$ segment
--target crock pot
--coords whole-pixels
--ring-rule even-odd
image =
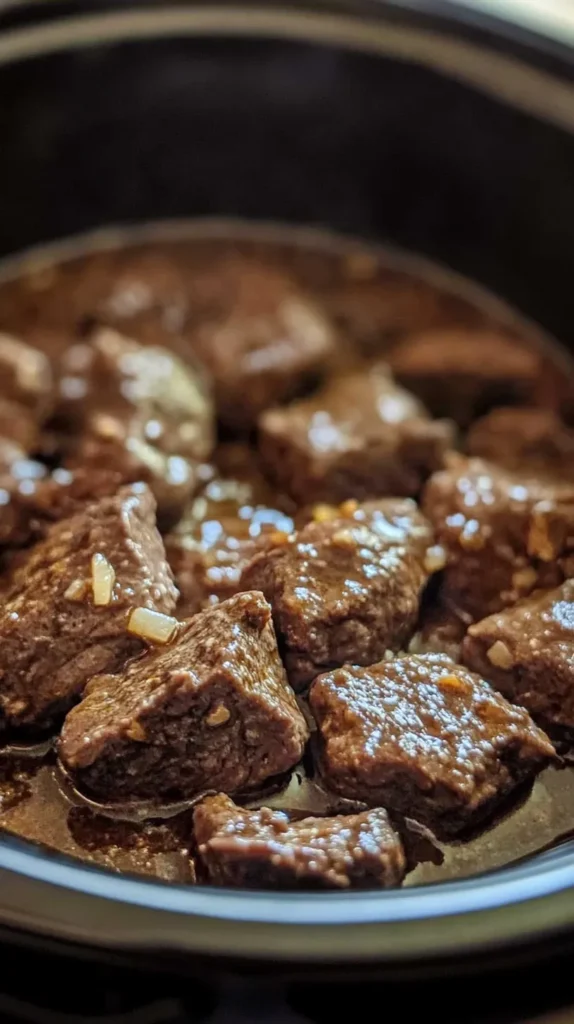
[[[0,6],[0,258],[33,246],[111,225],[212,216],[315,225],[424,254],[489,287],[574,349],[571,254],[574,249],[574,34],[567,21],[537,25],[526,3],[386,3],[381,0],[286,0],[277,2],[84,3],[4,4]],[[517,958],[568,944],[574,936],[574,842],[482,877],[395,891],[329,895],[246,893],[175,885],[109,874],[3,835],[0,839],[0,925],[20,942],[40,937],[183,966],[200,958],[289,967],[376,968],[390,973],[474,967],[495,953]]]

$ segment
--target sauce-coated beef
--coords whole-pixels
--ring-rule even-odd
[[[131,663],[121,678],[103,677],[93,682],[81,703],[68,714],[61,735],[60,758],[81,789],[108,802],[136,798],[169,800],[192,796],[216,789],[231,793],[253,788],[272,776],[284,773],[301,759],[309,730],[287,680],[280,660],[269,606],[260,593],[243,593],[183,623],[172,642]]]
[[[49,726],[78,698],[88,680],[99,673],[120,671],[128,658],[142,649],[142,641],[127,631],[129,612],[138,606],[169,614],[175,606],[177,595],[165,557],[164,546],[155,525],[155,500],[144,484],[124,489],[49,528],[46,537],[22,557],[7,584],[0,619],[0,722],[6,729],[37,729]],[[95,605],[92,560],[94,555],[103,556],[113,572],[110,600],[104,605]]]
[[[438,836],[450,836],[479,824],[520,783],[541,771],[555,754],[551,743],[523,709],[512,706],[485,681],[441,653],[398,658],[365,668],[348,666],[317,678],[310,690],[310,704],[319,728],[319,762],[330,787],[345,797],[360,799],[417,820],[433,829]]]
[[[400,839],[390,822],[386,811],[381,808],[351,815],[321,818],[312,817],[291,821],[285,813],[267,808],[248,810],[239,807],[222,793],[202,802],[194,811],[194,832],[200,858],[210,880],[218,884],[254,888],[295,889],[335,889],[388,887],[399,885],[406,870],[405,857]]]
[[[259,443],[261,454],[270,477],[298,502],[337,502],[350,498],[361,499],[383,496],[416,496],[428,476],[443,465],[445,451],[451,446],[453,438],[450,423],[431,420],[418,400],[395,383],[384,364],[373,368],[333,378],[320,391],[308,398],[285,408],[269,409],[259,419]]]
[[[294,535],[286,536],[257,554],[243,571],[241,587],[262,590],[272,606],[275,625],[281,644],[290,681],[296,689],[303,689],[319,672],[345,663],[368,664],[378,660],[389,649],[397,650],[407,642],[415,627],[421,594],[432,570],[427,567],[433,537],[429,525],[410,499],[384,499],[361,506],[351,502],[349,509],[335,510],[333,518],[308,524]]]

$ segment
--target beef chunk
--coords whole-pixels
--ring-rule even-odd
[[[213,379],[218,415],[227,426],[242,428],[252,425],[262,410],[295,394],[324,367],[336,350],[333,328],[310,298],[301,293],[293,281],[284,274],[253,261],[236,259],[220,265],[210,293],[211,277],[194,284],[195,292],[204,296],[196,315],[196,320],[188,329],[193,350]]]
[[[398,380],[417,395],[435,416],[448,416],[464,427],[497,405],[510,405],[528,402],[534,394],[541,366],[540,357],[523,343],[499,331],[453,327],[453,328],[425,330],[406,339],[389,355],[389,362]]]
[[[537,587],[558,585],[567,574],[574,547],[574,483],[532,477],[512,472],[482,460],[451,457],[448,468],[432,477],[426,487],[423,499],[423,509],[436,530],[437,541],[448,552],[438,600],[466,625],[517,601]]]
[[[260,418],[260,450],[269,475],[298,502],[338,502],[350,497],[360,499],[390,495],[416,496],[429,474],[442,466],[444,454],[452,440],[451,427],[445,422],[432,422],[417,399],[396,385],[384,365],[333,379],[316,395],[283,409],[268,410]]]
[[[469,667],[481,673],[512,701],[523,706],[554,735],[568,737],[571,744],[574,739],[574,580],[568,580],[558,588],[537,593],[515,606],[489,617],[470,627],[463,644],[463,659]]]
[[[353,815],[324,818],[311,817],[291,822],[285,813],[267,808],[247,810],[237,806],[224,794],[205,799],[194,811],[194,830],[200,856],[211,881],[225,885],[255,888],[310,889],[334,889],[399,886],[405,873],[405,856],[400,839],[392,827],[386,811],[381,808]]]
[[[61,735],[60,758],[83,789],[108,801],[136,798],[180,799],[217,788],[233,794],[256,786],[269,777],[286,772],[301,758],[308,735],[308,727],[289,686],[278,653],[269,606],[260,593],[244,593],[203,612],[182,624],[172,644],[130,664],[120,680],[103,677],[93,682],[81,703],[68,715]]]
[[[158,501],[158,515],[163,525],[178,519],[186,501],[196,486],[198,464],[210,454],[213,444],[213,424],[212,407],[198,374],[166,349],[145,347],[110,330],[99,330],[88,343],[72,346],[64,358],[61,385],[60,420],[64,429],[79,432],[79,438],[72,438],[72,451],[67,461],[68,467],[87,466],[95,470],[116,469],[125,481],[143,480],[149,483]]]
[[[344,796],[365,800],[371,805],[383,804],[390,810],[418,820],[432,828],[439,837],[453,835],[482,821],[518,784],[540,771],[554,755],[552,744],[523,709],[512,706],[485,681],[440,653],[387,660],[367,668],[348,666],[317,678],[310,691],[310,704],[318,724],[320,740],[320,765],[330,787]]]
[[[249,449],[243,444],[222,445],[217,454],[217,464],[200,467],[205,483],[189,506],[179,524],[165,538],[166,550],[181,596],[181,613],[187,615],[194,613],[206,604],[225,599],[237,592],[242,570],[265,538],[279,531],[289,533],[293,530],[293,503],[272,490],[261,474]]]
[[[498,408],[475,423],[468,434],[467,445],[470,454],[490,460],[515,471],[521,470],[545,477],[551,475],[572,479],[574,475],[574,430],[566,427],[551,409],[526,407],[522,408]]]
[[[137,485],[87,507],[84,511],[49,528],[46,537],[18,565],[9,583],[0,618],[0,719],[6,728],[37,728],[49,726],[78,697],[87,681],[99,672],[117,672],[127,658],[140,650],[143,643],[127,629],[130,610],[140,607],[167,614],[174,609],[177,597],[160,536],[155,527],[155,501],[145,485]],[[95,556],[105,571],[111,573],[106,603],[96,596]]]
[[[38,462],[27,457],[26,453],[16,442],[0,437],[0,548],[6,545],[19,546],[29,539],[31,531],[31,512],[30,507],[36,493],[42,486],[47,473],[46,468]]]
[[[387,649],[400,649],[415,628],[421,593],[430,573],[425,565],[432,542],[432,534],[426,521],[410,499],[388,499],[359,506],[350,502],[350,513],[331,520],[310,523],[296,534],[283,537],[280,542],[258,553],[243,571],[241,588],[261,589],[272,605],[275,625],[283,647],[285,662],[291,683],[300,690],[319,672],[344,663],[369,664],[383,656]]]
[[[33,421],[37,423],[43,422],[51,409],[53,398],[53,383],[51,366],[47,357],[39,350],[7,334],[0,333],[0,397],[27,411]]]

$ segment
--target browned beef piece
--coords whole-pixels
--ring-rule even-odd
[[[400,657],[365,668],[348,666],[320,677],[311,685],[310,704],[319,728],[319,756],[321,769],[330,787],[346,797],[362,799],[373,805],[383,804],[391,811],[419,820],[433,829],[438,836],[450,836],[474,826],[487,817],[517,785],[543,769],[554,755],[552,744],[524,710],[511,705],[485,681],[442,654]]]
[[[335,889],[388,887],[400,885],[406,870],[405,856],[400,839],[390,822],[386,811],[381,808],[353,815],[322,818],[311,817],[291,822],[285,813],[267,808],[248,810],[239,807],[223,793],[202,802],[194,811],[194,831],[200,857],[211,881],[224,885],[255,888],[290,889]]]
[[[186,615],[192,614],[206,604],[232,596],[238,589],[242,570],[265,538],[277,532],[291,533],[293,529],[293,504],[271,488],[262,475],[249,448],[239,444],[230,444],[219,447],[216,464],[203,466],[200,471],[205,482],[188,507],[179,524],[165,538],[166,550],[181,596],[180,613]]]
[[[422,507],[435,529],[437,541],[447,551],[447,560],[440,587],[439,600],[448,611],[467,625],[514,603],[537,587],[558,585],[570,571],[569,565],[574,551],[574,483],[516,473],[482,460],[451,457],[448,468],[432,476],[424,492]]]
[[[46,419],[52,408],[54,393],[52,372],[49,360],[41,351],[7,334],[0,333],[0,399],[18,408],[22,416],[28,416],[31,431]],[[29,451],[33,442],[26,444],[19,438],[24,447]],[[7,435],[14,438],[14,432]]]
[[[421,593],[432,569],[427,568],[433,536],[428,524],[410,499],[385,499],[358,507],[352,503],[349,514],[330,520],[310,523],[296,534],[282,537],[279,542],[258,553],[243,571],[241,588],[261,589],[272,605],[275,625],[282,647],[290,682],[300,690],[320,672],[344,663],[369,664],[381,658],[387,649],[399,649],[410,637],[416,624]]]
[[[522,602],[471,626],[463,644],[463,659],[469,667],[481,673],[512,701],[523,706],[553,735],[574,741],[574,580],[568,580],[558,588],[548,591],[540,591]]]
[[[115,469],[125,481],[146,480],[158,500],[158,516],[163,526],[178,519],[188,498],[199,482],[197,476],[198,465],[211,453],[213,442],[213,409],[199,375],[166,349],[142,346],[112,330],[102,329],[94,334],[90,342],[72,346],[64,357],[60,389],[61,396],[59,416],[62,427],[71,433],[71,451],[65,463],[71,468],[86,467],[97,471]]]
[[[278,653],[269,606],[260,593],[244,593],[203,612],[182,624],[172,644],[130,664],[120,680],[104,677],[93,682],[81,703],[67,715],[61,737],[60,758],[82,789],[109,802],[133,798],[179,799],[215,789],[233,793],[257,786],[265,779],[289,770],[302,756],[309,729],[289,686]]]
[[[335,352],[335,338],[332,326],[311,298],[302,293],[296,284],[284,273],[250,260],[237,258],[221,263],[212,282],[213,274],[192,283],[198,307],[188,330],[192,349],[212,377],[218,416],[229,427],[244,428],[253,425],[262,410],[295,394],[322,371]]]
[[[549,409],[530,407],[520,408],[497,408],[475,423],[468,434],[467,447],[470,454],[490,460],[513,470],[521,470],[546,477],[551,475],[572,479],[574,475],[574,430],[565,426],[555,412]]]
[[[534,396],[541,366],[540,356],[521,342],[499,331],[455,327],[425,330],[403,340],[389,355],[389,362],[398,380],[418,396],[435,416],[447,416],[463,427],[498,405],[524,404]]]
[[[117,495],[86,507],[82,512],[51,527],[44,538],[19,563],[8,585],[0,619],[0,718],[4,727],[11,729],[47,727],[73,703],[91,677],[102,672],[118,672],[129,657],[142,649],[142,641],[127,631],[130,610],[141,607],[168,614],[174,609],[177,595],[165,557],[163,544],[155,526],[155,500],[145,485],[123,488]],[[114,574],[108,603],[96,605],[93,584],[93,558],[101,555]]]
[[[380,365],[371,369],[334,378],[318,393],[289,407],[269,410],[259,418],[259,446],[268,474],[298,502],[338,502],[350,498],[362,499],[390,495],[416,496],[428,476],[443,465],[445,452],[452,442],[452,430],[447,422],[432,422],[417,399],[396,385],[385,366]]]
[[[47,473],[45,466],[35,460],[29,458],[23,448],[16,442],[0,436],[0,548],[6,545],[17,546],[27,542],[31,534],[31,506],[38,491],[42,489]]]

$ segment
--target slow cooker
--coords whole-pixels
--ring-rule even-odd
[[[284,0],[280,2],[53,2],[40,4],[0,4],[0,257],[111,225],[212,216],[316,226],[428,256],[491,289],[573,349],[571,255],[574,245],[574,23],[567,11],[540,15],[534,2],[385,2],[378,0]],[[375,972],[389,979],[477,970],[569,951],[574,935],[574,845],[570,841],[528,860],[475,878],[396,891],[334,895],[243,893],[173,885],[106,873],[4,835],[0,839],[0,925],[13,948],[61,948],[181,971],[227,967],[316,976]]]

